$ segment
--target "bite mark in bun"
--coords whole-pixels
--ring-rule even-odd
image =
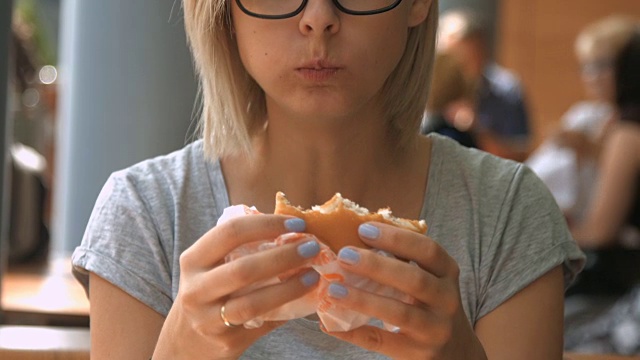
[[[358,228],[360,224],[371,221],[384,223],[421,233],[426,233],[427,227],[425,220],[410,220],[393,216],[389,208],[380,209],[376,212],[372,212],[350,200],[343,198],[340,193],[336,193],[331,199],[322,205],[318,205],[306,210],[291,204],[283,192],[277,192],[276,199],[275,214],[291,215],[304,219],[306,223],[306,232],[314,235],[321,241],[330,247],[336,253],[345,246],[353,246],[363,248],[367,248],[358,235]]]

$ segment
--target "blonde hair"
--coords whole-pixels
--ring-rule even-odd
[[[229,0],[183,0],[185,28],[199,80],[200,110],[199,132],[204,142],[205,154],[210,158],[238,152],[251,154],[251,137],[263,128],[266,113],[265,94],[243,67],[232,31],[230,8]],[[389,135],[402,147],[408,146],[418,132],[428,95],[434,51],[438,14],[438,0],[433,0],[426,21],[409,30],[406,48],[398,65],[390,75],[383,87],[384,104],[389,125]]]
[[[619,15],[611,15],[588,25],[580,32],[575,41],[575,51],[577,56],[581,59],[591,57],[597,52],[604,51],[611,57],[611,60],[615,60],[622,49],[640,23],[637,19],[629,16]]]

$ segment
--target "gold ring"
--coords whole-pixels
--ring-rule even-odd
[[[236,325],[229,322],[225,315],[225,305],[222,305],[220,309],[220,316],[225,326],[229,327],[230,328],[238,327],[240,325]]]

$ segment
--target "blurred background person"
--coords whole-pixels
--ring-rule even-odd
[[[612,15],[597,21],[585,27],[578,35],[575,42],[575,53],[581,69],[581,78],[586,99],[575,103],[562,117],[559,128],[541,144],[526,162],[541,178],[549,187],[570,224],[581,222],[591,199],[597,176],[597,167],[598,159],[608,128],[618,117],[614,103],[615,91],[614,64],[623,46],[627,43],[639,21],[631,17],[619,15]]]
[[[456,119],[449,119],[444,115],[447,108],[453,104],[462,102],[469,103],[472,101],[467,90],[466,82],[460,64],[449,54],[444,52],[436,53],[434,64],[431,87],[429,94],[426,110],[421,127],[421,133],[426,134],[432,132],[436,132],[449,137],[468,147],[477,147],[474,136],[470,130],[475,114],[470,108],[466,111],[459,111]]]
[[[8,258],[11,264],[42,263],[46,260],[49,250],[49,232],[50,186],[52,177],[53,149],[55,127],[56,71],[54,66],[45,64],[52,64],[55,58],[51,54],[33,4],[27,1],[18,1],[13,15],[8,56],[9,62],[8,110],[7,115],[12,118],[8,143],[8,157],[10,178],[7,187],[11,195],[9,205]]]
[[[598,172],[599,180],[595,190],[593,201],[588,208],[584,220],[572,227],[573,236],[581,247],[587,249],[598,249],[616,246],[640,249],[640,43],[640,25],[637,25],[633,36],[616,61],[615,104],[620,120],[613,124],[603,143]]]
[[[567,324],[565,340],[567,350],[640,355],[640,266],[640,170],[640,26],[636,26],[634,34],[615,62],[615,105],[620,119],[612,125],[602,145],[599,167],[599,179],[592,202],[583,221],[572,227],[572,234],[582,249],[591,250],[587,255],[595,265],[583,272],[574,287],[573,293],[587,293],[595,288],[607,287],[607,295],[612,295],[612,284],[627,288],[625,292],[618,296],[614,304],[598,315],[590,318],[583,315],[581,320],[576,316]],[[581,303],[588,303],[582,296]]]
[[[522,162],[528,154],[530,137],[529,116],[520,82],[513,73],[495,63],[492,59],[489,43],[487,24],[479,14],[469,9],[459,8],[443,13],[440,20],[438,40],[438,51],[449,54],[459,63],[465,82],[465,98],[448,104],[442,113],[448,122],[458,129],[468,129],[473,135],[478,148],[502,157]]]

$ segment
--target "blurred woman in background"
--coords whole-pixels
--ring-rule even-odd
[[[526,163],[536,172],[549,187],[570,224],[581,223],[591,200],[597,176],[598,160],[609,126],[617,119],[615,100],[615,76],[614,65],[621,50],[628,41],[639,21],[634,18],[618,15],[612,15],[589,25],[582,30],[575,41],[575,53],[581,69],[581,78],[585,93],[586,99],[575,104],[567,111],[561,120],[560,128],[532,154]]]
[[[638,267],[640,256],[640,27],[638,27],[628,44],[622,51],[615,65],[615,104],[620,120],[612,125],[602,147],[599,170],[600,176],[591,206],[587,210],[585,219],[571,229],[574,236],[581,248],[599,250],[587,252],[595,265],[585,271],[576,285],[583,290],[598,283],[610,286],[628,287],[625,293],[614,296],[615,302],[589,321],[582,321],[576,324],[565,318],[566,329],[565,344],[568,350],[640,355],[640,271]],[[592,293],[589,302],[596,300]],[[597,313],[591,308],[591,314]]]
[[[620,121],[612,125],[602,147],[602,153],[600,157],[599,182],[591,205],[588,209],[584,221],[574,226],[572,232],[579,245],[584,248],[603,248],[617,245],[633,248],[640,248],[640,165],[640,25],[628,44],[622,51],[616,63],[615,102]]]

